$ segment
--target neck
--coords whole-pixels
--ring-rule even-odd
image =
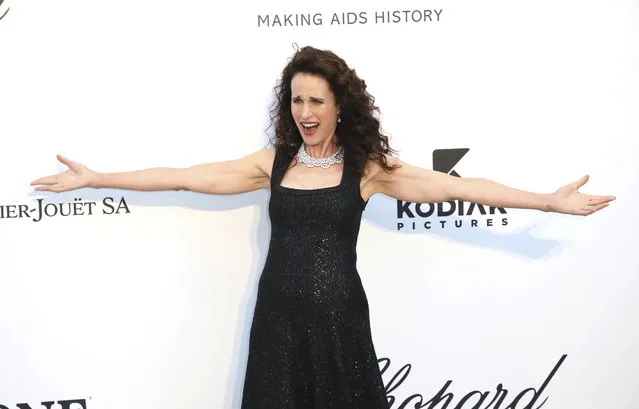
[[[339,147],[335,139],[332,138],[316,145],[309,145],[304,143],[305,150],[308,155],[314,158],[324,158],[328,157],[332,155],[338,151]]]

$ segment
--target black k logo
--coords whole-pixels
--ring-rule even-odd
[[[8,12],[10,9],[10,7],[8,7],[6,11],[3,14],[2,11],[1,7],[3,2],[4,2],[4,0],[0,0],[0,13],[2,13],[1,15],[0,16],[0,20],[2,20]]]
[[[439,149],[433,151],[433,170],[442,172],[457,177],[461,176],[453,169],[456,164],[464,157],[469,150],[468,148],[461,148],[459,149]]]

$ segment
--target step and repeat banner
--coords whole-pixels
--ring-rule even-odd
[[[512,187],[546,194],[589,173],[583,192],[617,195],[611,206],[593,216],[578,217],[515,209],[490,209],[459,201],[434,205],[407,203],[382,196],[373,197],[364,213],[358,248],[358,267],[370,304],[373,337],[391,408],[473,409],[633,409],[639,407],[636,389],[639,366],[639,263],[636,253],[639,149],[639,3],[632,1],[350,1],[298,2],[289,0],[228,2],[196,1],[3,0],[0,11],[0,409],[239,408],[258,279],[269,247],[268,190],[233,196],[215,196],[184,192],[140,192],[112,189],[85,189],[58,194],[33,191],[29,181],[66,169],[54,157],[59,153],[99,171],[114,172],[162,166],[179,167],[238,158],[267,146],[270,109],[278,77],[297,46],[310,45],[338,53],[365,80],[382,111],[382,125],[404,162],[461,176],[487,178]]]

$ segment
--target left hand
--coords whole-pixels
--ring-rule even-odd
[[[590,176],[586,175],[577,181],[566,185],[560,188],[551,195],[551,211],[554,212],[575,215],[589,215],[608,206],[609,202],[617,198],[613,196],[599,196],[589,195],[578,192],[578,189],[582,187],[588,180]]]

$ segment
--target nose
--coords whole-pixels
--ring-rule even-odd
[[[302,111],[302,119],[309,119],[312,115],[312,111],[309,105],[310,104],[303,104]]]

